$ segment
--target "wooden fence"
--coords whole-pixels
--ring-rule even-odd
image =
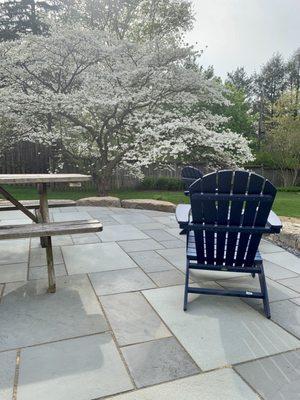
[[[0,173],[45,173],[52,170],[52,165],[55,158],[55,149],[29,143],[19,143],[12,151],[8,151],[0,154]],[[152,166],[145,168],[143,172],[146,177],[151,177],[155,178],[162,177],[169,177],[180,178],[180,176],[182,165],[176,165],[163,168],[159,168]],[[137,178],[127,176],[125,172],[121,170],[118,170],[112,180],[112,187],[116,189],[125,188],[132,188],[138,185],[139,182]],[[276,186],[283,186],[283,180],[279,170],[257,166],[249,168],[255,172],[267,178]],[[79,172],[71,166],[66,166],[66,172]],[[197,165],[204,172],[210,172],[202,165]],[[300,186],[300,177],[299,175],[295,185]],[[87,185],[91,188],[95,186],[93,183]],[[287,175],[292,172],[286,171]]]

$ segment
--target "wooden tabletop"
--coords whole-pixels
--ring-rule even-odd
[[[72,183],[88,181],[92,179],[90,175],[74,174],[0,174],[0,184],[32,184],[58,182]]]

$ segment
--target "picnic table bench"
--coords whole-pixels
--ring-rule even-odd
[[[62,207],[75,204],[71,201],[52,201],[48,202],[47,193],[47,185],[52,182],[75,183],[88,181],[92,178],[88,175],[74,174],[0,174],[0,193],[8,202],[0,202],[0,211],[9,210],[19,210],[32,220],[35,224],[11,225],[0,226],[0,240],[37,237],[41,237],[41,244],[46,250],[48,274],[48,292],[53,293],[56,291],[56,287],[52,245],[51,237],[59,235],[82,233],[99,232],[103,229],[102,225],[97,219],[86,220],[55,222],[50,222],[49,211],[49,206]],[[4,184],[37,184],[39,196],[39,201],[25,201],[21,202],[16,199],[2,186]],[[31,212],[30,209],[36,209],[36,215]]]

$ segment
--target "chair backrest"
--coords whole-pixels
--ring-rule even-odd
[[[189,188],[192,213],[192,223],[195,229],[195,239],[197,258],[197,262],[201,264],[252,267],[262,234],[262,227],[265,227],[276,193],[276,188],[266,179],[254,173],[243,171],[224,170],[206,175],[194,182]]]
[[[181,172],[181,178],[185,185],[186,189],[197,180],[197,179],[202,178],[203,174],[200,170],[194,167],[190,166],[187,166],[183,168]]]

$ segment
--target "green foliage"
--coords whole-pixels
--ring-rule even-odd
[[[247,137],[251,137],[255,133],[254,126],[255,120],[255,116],[250,114],[250,105],[246,99],[246,95],[243,89],[239,89],[232,84],[228,83],[227,82],[226,87],[228,91],[226,95],[231,104],[227,107],[224,108],[223,115],[229,118],[228,122],[225,124],[225,128],[229,129],[234,132],[241,134]]]
[[[189,203],[189,198],[185,196],[182,190],[178,191],[146,190],[123,189],[121,190],[115,190],[109,193],[111,195],[116,196],[122,199],[153,199],[173,202],[174,204],[185,203]],[[278,191],[273,208],[273,209],[278,215],[290,217],[300,217],[300,195],[298,191],[291,191],[286,190],[282,191]],[[49,190],[49,199],[70,199],[77,200],[84,197],[96,196],[97,194],[96,190],[95,190],[78,191],[80,190],[72,191],[67,191]],[[38,195],[37,190],[33,187],[28,186],[24,187],[16,186],[9,186],[9,191],[18,199],[38,199]]]
[[[18,39],[21,34],[25,34],[32,33],[36,35],[46,34],[48,30],[48,25],[44,22],[43,17],[50,12],[57,12],[62,6],[62,0],[47,0],[43,1],[35,0],[5,0],[0,2],[0,18],[1,22],[0,27],[0,41],[5,41]]]
[[[290,186],[286,187],[281,187],[277,188],[277,191],[284,192],[295,192],[300,194],[300,186],[293,186],[289,187]]]
[[[251,94],[252,90],[252,78],[247,76],[247,74],[244,68],[245,67],[239,67],[234,71],[232,72],[227,74],[227,78],[224,84],[228,84],[234,87],[239,91],[245,93],[246,97],[249,98]]]
[[[184,190],[184,185],[182,181],[176,178],[160,177],[159,178],[145,177],[139,185],[139,189],[146,190],[169,190],[171,191]]]

